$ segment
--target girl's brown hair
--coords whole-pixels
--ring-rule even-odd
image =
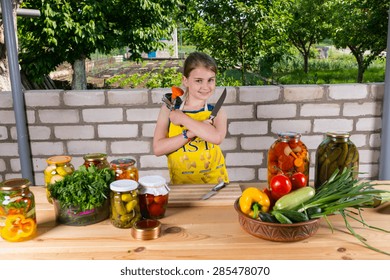
[[[203,67],[212,71],[216,74],[217,74],[217,64],[214,59],[210,56],[204,53],[200,52],[193,52],[189,54],[184,63],[183,70],[183,74],[187,79],[189,76],[191,71],[199,67]]]

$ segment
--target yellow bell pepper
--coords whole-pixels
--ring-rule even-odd
[[[245,189],[239,199],[239,204],[241,211],[245,214],[254,218],[256,218],[253,210],[253,206],[256,204],[260,206],[262,208],[258,209],[263,212],[268,212],[270,205],[270,200],[267,194],[261,190],[254,187],[250,187],[246,189]]]

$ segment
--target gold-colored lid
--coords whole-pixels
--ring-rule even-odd
[[[31,183],[28,179],[22,178],[13,178],[0,183],[0,189],[6,191],[10,191],[18,189],[22,189],[30,186],[31,184]]]
[[[58,164],[67,163],[71,161],[72,159],[72,157],[70,156],[62,155],[60,156],[55,156],[51,157],[46,160],[48,164]]]
[[[134,239],[143,240],[148,240],[155,239],[159,237],[161,233],[161,223],[157,220],[149,219],[145,219],[139,221],[135,223],[131,230],[131,234]]]

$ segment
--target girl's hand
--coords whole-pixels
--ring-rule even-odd
[[[176,125],[182,125],[183,123],[183,118],[187,118],[188,116],[180,110],[172,110],[169,115],[169,118],[172,123]]]

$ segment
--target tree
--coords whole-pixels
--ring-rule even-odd
[[[0,17],[0,92],[3,91],[10,91],[11,87],[9,75],[9,68],[8,64],[6,48],[4,34],[4,29],[2,17]],[[16,10],[21,2],[23,1],[20,0],[13,0],[12,3],[14,19],[15,19],[16,19]],[[14,25],[16,28],[16,20],[15,20]]]
[[[73,74],[72,89],[86,89],[85,60],[97,51],[108,54],[112,49],[128,46],[132,54],[132,59],[139,59],[142,53],[160,49],[163,45],[159,39],[170,37],[175,26],[175,21],[172,15],[176,13],[181,0],[102,0],[98,1],[92,0],[24,0],[24,7],[37,9],[41,10],[41,17],[32,19],[24,18],[19,19],[20,52],[20,63],[22,68],[28,76],[38,80],[64,62],[72,64]]]
[[[332,37],[336,47],[341,48],[349,48],[356,60],[358,67],[357,82],[360,83],[363,81],[364,73],[371,63],[386,49],[388,14],[390,4],[388,0],[333,0],[331,19],[333,28]]]
[[[303,69],[305,73],[308,73],[308,65],[311,47],[316,43],[324,39],[329,35],[330,25],[328,21],[329,15],[328,5],[326,5],[327,0],[312,0],[308,1],[304,0],[295,0],[293,5],[289,9],[292,19],[287,24],[286,32],[290,42],[295,46],[303,57],[304,61]]]
[[[287,19],[286,6],[289,5],[289,1],[277,0],[272,1],[268,0],[198,0],[187,3],[187,17],[185,25],[192,31],[187,33],[190,41],[199,49],[210,53],[218,62],[219,66],[225,69],[236,67],[241,70],[242,82],[245,86],[245,72],[257,69],[260,55],[265,52],[271,52],[277,50],[284,44],[283,29],[284,23]]]

